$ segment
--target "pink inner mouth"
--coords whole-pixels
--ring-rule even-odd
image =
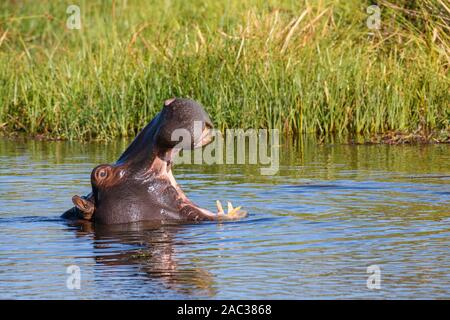
[[[172,166],[171,164],[176,153],[176,150],[171,150],[167,156],[168,159],[163,160],[159,157],[156,157],[151,166],[148,172],[156,173],[160,178],[169,180],[172,187],[174,187],[177,192],[179,198],[182,200],[183,204],[181,207],[188,205],[194,207],[206,215],[213,217],[216,215],[214,213],[206,209],[204,209],[195,204],[188,198],[179,185],[176,181],[172,171]],[[199,144],[199,147],[211,142],[211,137],[209,129],[205,129],[200,137],[199,142],[206,144]]]

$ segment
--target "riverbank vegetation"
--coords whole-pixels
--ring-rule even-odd
[[[80,8],[81,29],[69,29],[65,23],[71,14],[65,13],[70,4],[63,1],[6,1],[0,2],[0,130],[5,134],[20,132],[33,136],[62,139],[106,139],[133,136],[157,113],[165,99],[175,96],[191,97],[204,105],[218,128],[278,128],[289,134],[315,133],[320,136],[361,134],[376,137],[393,135],[429,137],[424,141],[449,142],[450,130],[450,8],[448,0],[422,0],[377,1],[381,19],[378,24],[376,9],[371,1],[284,1],[280,0],[220,1],[206,0],[176,1],[77,1]],[[383,138],[371,140],[383,142]]]

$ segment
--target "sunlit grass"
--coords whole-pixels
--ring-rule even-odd
[[[211,0],[175,1],[80,1],[82,30],[66,29],[66,9],[72,2],[49,1],[1,1],[0,7],[0,127],[6,132],[24,132],[28,134],[71,139],[108,139],[120,136],[132,136],[146,124],[160,109],[164,100],[174,96],[187,96],[199,101],[206,107],[217,127],[266,128],[279,128],[288,133],[313,132],[321,135],[358,133],[371,134],[389,131],[448,130],[450,126],[450,81],[448,75],[450,63],[450,9],[447,2],[438,0],[381,2],[381,30],[371,30],[366,26],[368,1],[215,1]]]

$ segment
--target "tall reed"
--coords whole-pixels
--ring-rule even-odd
[[[403,1],[380,1],[381,17],[380,29],[370,29],[367,25],[369,1],[284,1],[280,0],[220,1],[206,0],[176,1],[80,1],[82,27],[79,31],[66,28],[67,3],[47,1],[1,1],[0,8],[0,127],[4,132],[17,132],[66,139],[109,139],[121,136],[132,136],[158,112],[164,100],[173,96],[187,96],[200,101],[211,115],[218,128],[279,128],[288,133],[313,132],[321,135],[362,133],[373,134],[386,131],[450,130],[450,80],[448,75],[450,63],[450,8],[447,0]]]

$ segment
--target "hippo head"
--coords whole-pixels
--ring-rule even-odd
[[[112,224],[154,220],[162,221],[171,220],[195,221],[200,220],[213,220],[219,217],[237,218],[245,215],[245,212],[231,207],[231,214],[224,215],[220,205],[218,215],[197,206],[188,199],[177,184],[172,173],[173,158],[178,151],[203,147],[212,141],[212,136],[211,132],[213,125],[208,115],[200,104],[190,99],[173,98],[165,101],[163,108],[156,116],[136,137],[114,165],[102,164],[93,169],[91,175],[92,192],[85,197],[76,196],[72,198],[75,207],[63,214],[64,218],[80,218],[90,220],[103,224]]]

